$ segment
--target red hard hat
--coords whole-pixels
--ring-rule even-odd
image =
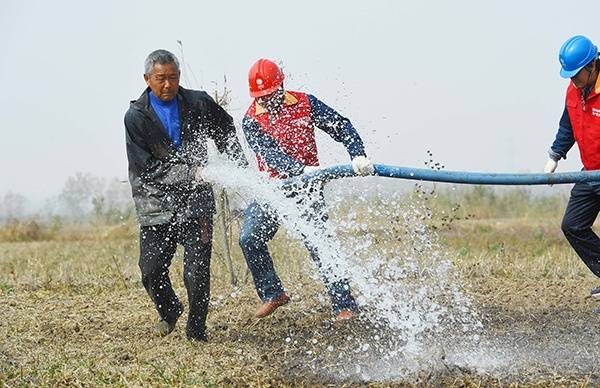
[[[272,93],[278,89],[282,84],[285,77],[279,66],[272,61],[267,59],[260,59],[250,68],[248,76],[249,88],[251,97],[261,97]]]

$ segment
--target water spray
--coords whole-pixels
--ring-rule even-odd
[[[422,221],[426,215],[418,204],[403,204],[399,197],[392,199],[393,208],[387,207],[380,214],[375,208],[343,222],[331,220],[322,231],[302,219],[303,209],[295,199],[286,197],[285,192],[301,192],[303,188],[315,183],[325,184],[331,180],[357,176],[350,165],[338,165],[284,180],[272,180],[267,175],[222,162],[206,166],[205,179],[239,194],[247,200],[255,200],[276,210],[284,227],[297,239],[306,238],[319,250],[323,270],[349,279],[362,310],[367,312],[363,317],[374,329],[372,336],[357,343],[348,359],[361,354],[363,369],[354,373],[363,377],[388,375],[393,365],[393,376],[407,376],[427,365],[436,366],[444,347],[438,343],[439,339],[454,335],[463,348],[467,345],[467,338],[472,338],[471,346],[477,347],[483,327],[477,312],[473,307],[469,296],[463,292],[460,275],[454,271],[450,257],[438,243],[436,237]],[[569,183],[600,182],[600,171],[588,171],[546,174],[507,174],[451,171],[403,167],[375,164],[375,176],[413,180],[467,184],[504,185],[545,185]],[[368,231],[369,223],[387,220],[382,230]],[[402,243],[386,244],[401,235],[405,236]],[[358,236],[353,233],[353,226],[364,231]]]

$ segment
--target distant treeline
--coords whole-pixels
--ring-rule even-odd
[[[342,218],[354,210],[371,210],[385,213],[390,203],[421,204],[428,210],[430,220],[448,223],[463,219],[524,218],[557,218],[561,216],[566,205],[568,196],[567,187],[546,190],[546,194],[540,196],[540,188],[517,187],[461,186],[426,184],[417,184],[413,186],[404,185],[407,190],[396,190],[392,188],[348,191],[343,184],[329,195],[330,215]],[[84,234],[92,228],[104,226],[124,227],[128,230],[136,224],[129,183],[118,180],[94,177],[90,174],[79,173],[72,177],[68,178],[59,194],[47,200],[41,208],[36,211],[30,210],[27,198],[20,194],[9,192],[0,197],[0,241],[31,241],[60,238],[67,234]],[[230,199],[237,203],[235,193],[227,193]],[[233,207],[243,209],[244,204],[240,203]]]
[[[133,216],[133,205],[129,183],[120,181],[116,178],[110,179],[96,177],[90,174],[77,173],[76,175],[68,178],[59,194],[46,200],[40,208],[35,209],[24,195],[18,193],[8,192],[0,197],[0,226],[5,225],[32,221],[45,224],[61,222],[70,224],[87,223],[98,223],[111,224],[118,223]]]

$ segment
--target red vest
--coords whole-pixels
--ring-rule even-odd
[[[566,104],[575,140],[579,148],[582,162],[585,170],[595,170],[600,169],[600,77],[598,77],[595,87],[586,100],[585,105],[582,101],[582,91],[574,87],[572,82],[567,89]]]
[[[305,93],[287,91],[284,100],[284,105],[278,115],[272,116],[256,102],[252,103],[246,114],[258,122],[261,127],[261,130],[277,141],[279,146],[283,152],[306,166],[319,166],[313,123],[311,117],[311,106],[308,97]],[[259,171],[268,171],[272,177],[285,178],[286,176],[268,167],[258,154],[257,157]]]

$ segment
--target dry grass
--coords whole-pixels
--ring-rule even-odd
[[[415,381],[364,382],[354,371],[357,363],[367,356],[356,352],[365,339],[373,339],[374,329],[361,320],[341,326],[334,324],[322,286],[314,278],[307,254],[301,245],[280,232],[270,245],[283,281],[294,300],[265,321],[252,318],[258,300],[238,247],[234,244],[233,257],[236,274],[241,281],[237,287],[230,286],[217,232],[213,259],[211,309],[208,322],[210,339],[209,343],[191,343],[186,340],[181,323],[172,335],[160,339],[151,335],[156,316],[141,284],[137,263],[138,251],[136,226],[131,222],[115,226],[61,227],[60,231],[27,241],[3,237],[0,246],[0,303],[5,313],[0,325],[0,385],[140,386],[229,385],[259,386],[304,385],[336,386],[341,385],[401,386]],[[553,314],[562,317],[556,323],[559,333],[561,321],[583,316],[594,307],[583,295],[595,281],[561,236],[558,211],[543,219],[521,218],[460,218],[447,225],[434,216],[429,222],[436,228],[443,246],[470,284],[472,296],[483,312],[492,312],[497,319],[487,322],[499,333],[534,330],[537,323]],[[424,370],[417,384],[458,386],[501,385],[520,380],[453,369],[438,375]],[[573,371],[572,375],[533,374],[522,383],[544,385],[588,385],[595,377],[588,372]],[[171,269],[177,294],[184,297],[180,251]],[[385,220],[377,220],[378,227],[386,228]]]

